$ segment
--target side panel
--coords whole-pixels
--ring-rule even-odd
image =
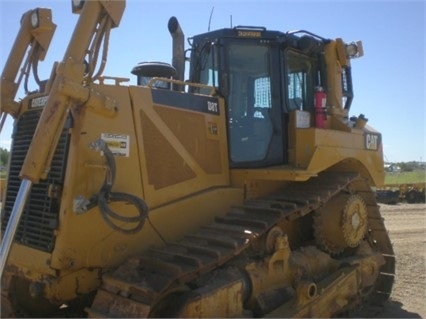
[[[209,96],[190,94],[158,89],[151,89],[144,87],[130,87],[133,108],[138,141],[140,148],[140,165],[143,177],[143,185],[145,197],[152,208],[212,187],[229,185],[228,155],[226,138],[225,113],[223,104],[220,99]]]

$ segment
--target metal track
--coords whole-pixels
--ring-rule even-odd
[[[393,247],[391,242],[378,206],[376,200],[375,194],[371,189],[368,183],[362,179],[358,179],[350,185],[356,189],[358,194],[362,195],[367,205],[369,231],[367,238],[370,244],[376,251],[380,252],[385,259],[385,264],[380,268],[379,277],[375,284],[374,289],[370,294],[364,296],[364,303],[353,311],[352,314],[357,317],[375,317],[381,311],[384,304],[390,297],[395,277],[395,270],[396,262]]]
[[[331,198],[352,184],[361,189],[368,206],[369,222],[372,227],[367,239],[385,256],[387,262],[382,268],[373,296],[374,303],[381,303],[389,297],[393,283],[394,269],[394,254],[373,194],[366,183],[356,173],[332,173],[328,172],[303,183],[293,183],[282,192],[265,198],[248,201],[241,207],[234,207],[223,217],[217,217],[213,223],[200,228],[197,232],[185,236],[182,240],[168,244],[161,249],[151,248],[142,255],[132,257],[110,274],[104,275],[102,284],[91,307],[85,309],[90,317],[147,317],[151,310],[165,293],[222,265],[241,253],[262,235],[279,222],[296,220],[323,205]]]

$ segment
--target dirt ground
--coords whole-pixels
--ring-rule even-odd
[[[395,205],[390,205],[380,204],[382,214],[392,242],[396,256],[396,277],[390,300],[378,317],[383,318],[426,318],[426,226],[426,204],[408,204],[403,203]]]

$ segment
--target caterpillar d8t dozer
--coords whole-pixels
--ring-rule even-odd
[[[341,39],[328,39],[306,31],[286,32],[272,31],[262,27],[233,27],[193,36],[185,50],[183,32],[176,18],[172,17],[169,22],[173,51],[172,65],[159,62],[140,63],[127,72],[137,76],[137,85],[130,85],[127,78],[102,76],[108,47],[115,43],[109,32],[119,25],[125,6],[124,1],[100,1],[73,1],[74,12],[80,15],[63,60],[55,63],[48,81],[35,80],[39,87],[17,102],[16,95],[20,83],[45,55],[55,28],[50,10],[40,8],[24,13],[18,36],[3,70],[1,81],[1,109],[4,117],[9,114],[15,119],[6,190],[2,202],[1,284],[3,316],[26,316],[153,317],[315,317],[348,316],[361,306],[382,304],[390,296],[394,275],[394,252],[371,188],[382,184],[384,177],[381,134],[368,125],[364,115],[349,117],[352,98],[351,59],[363,55],[361,42],[346,43]],[[189,80],[185,80],[185,64],[189,61]]]

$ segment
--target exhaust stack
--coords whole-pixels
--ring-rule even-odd
[[[184,42],[184,35],[182,30],[176,17],[173,16],[169,19],[168,26],[169,31],[172,37],[173,52],[172,63],[173,66],[176,70],[176,79],[179,80],[184,81],[185,65]],[[182,90],[182,87],[179,85],[174,85],[174,90]]]

